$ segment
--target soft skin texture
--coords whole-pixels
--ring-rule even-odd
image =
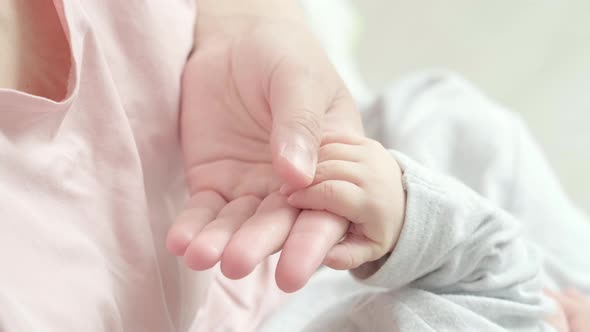
[[[221,271],[229,278],[238,279],[248,275],[255,266],[272,254],[282,249],[276,272],[276,282],[283,291],[292,292],[302,287],[324,259],[328,250],[339,241],[348,228],[348,222],[339,216],[323,211],[301,211],[288,204],[279,190],[283,182],[300,189],[313,181],[322,132],[337,129],[344,132],[362,133],[360,118],[349,92],[303,21],[300,11],[293,1],[237,1],[205,1],[201,3],[196,35],[196,48],[189,60],[184,73],[181,118],[181,135],[185,165],[191,194],[190,202],[169,231],[167,246],[171,252],[184,258],[187,266],[195,270],[206,270],[221,262]]]
[[[379,142],[360,136],[330,134],[324,138],[319,154],[319,160],[315,178],[311,186],[297,191],[289,196],[288,203],[300,209],[326,211],[339,215],[352,222],[344,239],[330,250],[324,264],[332,268],[345,270],[357,268],[363,264],[378,260],[392,251],[399,237],[403,224],[406,198],[402,183],[402,173],[400,167],[390,153]]]

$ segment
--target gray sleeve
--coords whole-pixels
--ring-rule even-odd
[[[587,235],[568,201],[527,130],[518,117],[492,102],[470,84],[450,73],[428,72],[403,81],[383,95],[365,115],[369,134],[399,152],[393,152],[404,171],[404,181],[408,194],[406,222],[399,243],[391,256],[354,272],[366,283],[412,294],[406,289],[417,289],[432,304],[437,303],[436,310],[409,296],[402,302],[421,317],[428,317],[427,310],[434,310],[438,315],[452,308],[462,311],[454,319],[468,320],[465,326],[476,326],[484,321],[505,330],[539,330],[550,306],[541,289],[550,285],[555,276],[546,274],[551,251],[563,253],[568,243],[546,239],[565,238],[572,239],[572,246],[583,247],[580,238]],[[559,262],[574,261],[579,268],[581,259],[572,259],[573,250],[562,256]],[[572,268],[562,268],[560,275],[571,276]],[[448,320],[430,319],[430,324],[445,324]]]
[[[491,324],[511,330],[534,330],[538,328],[547,308],[542,296],[542,286],[540,278],[540,258],[534,247],[529,245],[520,235],[519,222],[506,212],[498,208],[458,181],[423,167],[401,153],[393,152],[404,172],[403,180],[407,194],[406,218],[400,238],[392,254],[381,261],[367,264],[352,273],[366,284],[393,290],[412,288],[440,297],[471,312],[475,321],[487,321]],[[437,325],[445,322],[434,320]],[[464,319],[470,318],[463,314]]]
[[[429,170],[425,173],[437,173],[456,179],[479,195],[488,205],[518,221],[518,227],[522,228],[522,237],[538,250],[543,258],[541,274],[545,287],[556,289],[573,286],[590,295],[590,260],[586,259],[590,248],[590,222],[586,215],[578,209],[562,188],[558,179],[526,125],[519,116],[492,101],[467,81],[451,73],[429,71],[412,76],[400,81],[380,97],[365,113],[365,122],[369,135],[378,139],[387,147],[401,152]]]

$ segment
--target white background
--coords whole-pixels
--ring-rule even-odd
[[[585,212],[590,212],[590,1],[584,0],[573,1],[469,0],[435,1],[355,0],[358,28],[354,52],[362,74],[372,89],[380,89],[388,82],[411,71],[434,67],[452,69],[465,76],[498,102],[522,114],[571,197]]]

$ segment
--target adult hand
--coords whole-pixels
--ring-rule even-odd
[[[289,205],[278,189],[285,183],[294,189],[309,185],[313,180],[321,135],[326,131],[362,132],[360,117],[347,89],[307,27],[294,0],[208,0],[200,2],[200,14],[196,34],[196,48],[189,60],[184,73],[181,118],[181,130],[184,158],[191,197],[189,203],[170,230],[167,244],[170,251],[184,257],[187,265],[194,270],[206,270],[221,260],[221,270],[227,277],[236,279],[246,276],[265,258],[282,249],[276,272],[276,282],[287,293],[301,288],[322,262],[328,251],[344,236],[349,223],[342,218],[323,211],[301,211]]]

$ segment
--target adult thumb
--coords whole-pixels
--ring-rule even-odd
[[[314,178],[322,132],[322,123],[328,104],[329,96],[324,92],[325,88],[319,86],[318,81],[313,78],[309,70],[296,66],[280,65],[274,70],[269,90],[269,104],[272,114],[272,121],[271,144],[274,168],[284,182],[294,189],[304,187],[310,184]]]

